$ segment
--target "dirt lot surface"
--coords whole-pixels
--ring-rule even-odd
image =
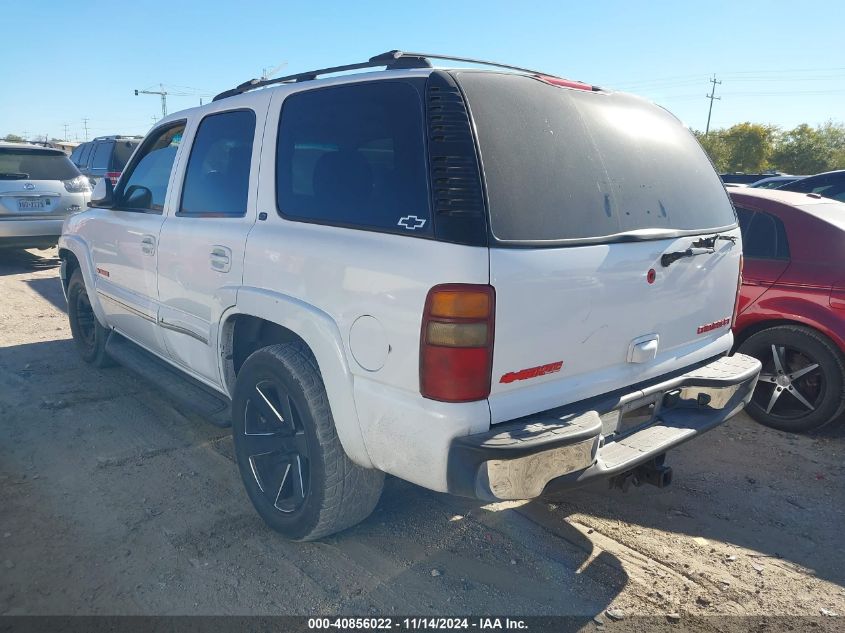
[[[0,252],[0,614],[562,614],[578,616],[589,630],[613,615],[679,614],[682,619],[708,614],[807,615],[842,623],[829,614],[845,614],[845,423],[813,436],[791,436],[756,425],[744,415],[669,454],[667,462],[675,468],[675,483],[663,491],[649,486],[622,493],[601,485],[571,493],[560,500],[486,505],[428,491],[389,477],[378,510],[363,524],[319,543],[290,544],[264,526],[243,494],[227,433],[182,410],[121,368],[96,370],[80,361],[69,333],[54,251]]]

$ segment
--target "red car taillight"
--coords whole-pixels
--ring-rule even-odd
[[[742,275],[744,263],[744,258],[741,253],[739,263],[739,269],[735,299],[735,303],[732,315],[731,323],[731,327],[736,325],[739,309],[740,298],[742,283]]]
[[[115,172],[108,172],[104,175],[111,181],[112,185],[116,185],[119,178],[122,172],[119,171]]]
[[[422,321],[420,359],[420,391],[424,397],[445,402],[465,402],[485,399],[490,394],[494,335],[495,294],[491,285],[445,284],[431,288],[427,297]]]

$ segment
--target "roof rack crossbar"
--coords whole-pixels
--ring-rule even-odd
[[[216,101],[255,89],[275,84],[306,81],[313,80],[322,75],[384,66],[388,69],[431,68],[430,59],[464,62],[512,70],[545,76],[552,76],[547,73],[489,61],[462,57],[423,53],[405,52],[397,50],[393,50],[372,57],[366,62],[324,68],[266,80],[252,79],[241,84],[232,89],[222,92],[214,97],[212,101]]]

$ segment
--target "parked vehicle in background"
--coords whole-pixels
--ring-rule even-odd
[[[55,245],[61,232],[63,221],[70,214],[85,209],[90,198],[91,187],[88,181],[71,162],[63,151],[31,145],[0,142],[0,248],[47,248]]]
[[[350,526],[370,514],[379,497],[385,472],[429,488],[482,499],[525,499],[599,479],[669,485],[666,451],[711,429],[740,411],[752,392],[761,363],[745,355],[729,356],[741,261],[740,230],[726,191],[694,137],[673,115],[643,99],[529,71],[435,70],[427,57],[391,51],[366,62],[237,86],[206,105],[167,116],[146,136],[115,189],[105,178],[98,183],[92,208],[68,221],[59,247],[71,329],[83,358],[97,366],[114,357],[219,420],[231,420],[235,454],[248,496],[267,524],[293,539],[314,539]],[[317,79],[322,74],[372,67],[387,70]]]
[[[734,327],[737,351],[759,358],[763,368],[752,399],[747,408],[748,413],[761,423],[786,431],[806,431],[820,427],[839,416],[845,406],[845,204],[818,196],[777,190],[742,189],[729,192],[739,217],[743,238],[744,267],[738,314]]]
[[[71,154],[71,159],[79,169],[81,173],[90,179],[93,186],[100,178],[108,177],[114,186],[117,181],[130,157],[140,142],[142,137],[110,136],[102,136],[78,146]]]
[[[784,175],[779,172],[773,171],[774,172],[756,173],[751,173],[737,172],[720,174],[720,178],[724,184],[746,185],[747,186],[764,178]]]
[[[845,170],[838,170],[810,176],[782,186],[777,188],[780,190],[804,193],[813,193],[845,203]]]
[[[748,187],[759,189],[770,189],[777,188],[806,177],[807,176],[784,175],[776,176],[767,177],[749,184]]]

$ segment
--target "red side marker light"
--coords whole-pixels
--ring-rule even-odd
[[[648,284],[652,284],[655,282],[656,278],[656,272],[654,269],[650,269],[647,273],[647,282]]]

